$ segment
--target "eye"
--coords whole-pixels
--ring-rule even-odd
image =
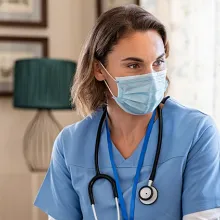
[[[131,69],[135,69],[140,68],[140,65],[136,63],[134,64],[130,64],[126,66]]]
[[[157,67],[162,65],[165,61],[162,59],[155,61],[153,65],[154,66],[156,66]]]

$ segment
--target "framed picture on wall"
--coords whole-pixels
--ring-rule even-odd
[[[0,0],[0,25],[8,26],[27,27],[46,27],[47,25],[47,0]]]
[[[140,1],[141,0],[96,0],[97,2],[97,15],[99,16],[104,12],[112,8],[123,5],[130,4],[135,4],[139,5]]]
[[[48,55],[48,39],[46,38],[38,38],[22,37],[0,36],[0,95],[12,95],[13,93],[13,77],[14,63],[17,59],[38,57],[37,58],[43,57],[47,57]]]

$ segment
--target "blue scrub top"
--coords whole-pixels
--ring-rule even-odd
[[[136,191],[135,212],[134,219],[167,220],[180,220],[184,215],[209,209],[220,207],[220,136],[212,119],[208,116],[196,110],[184,107],[172,99],[168,99],[163,109],[163,139],[161,152],[154,185],[158,190],[158,199],[153,205],[143,205],[139,200],[138,193],[140,188],[147,184],[153,165],[157,143],[159,120],[156,120],[153,127]],[[35,204],[37,206],[49,215],[58,220],[79,220],[83,219],[88,220],[94,219],[88,193],[88,183],[95,174],[94,157],[96,134],[100,119],[103,111],[99,110],[91,116],[79,122],[64,128],[55,141],[50,166],[36,199]],[[132,187],[138,161],[143,143],[144,137],[134,152],[129,158],[125,159],[113,144],[113,154],[119,177],[120,183],[128,214],[129,212]],[[117,218],[116,208],[112,193],[112,189],[108,181],[100,180],[94,184],[94,194],[98,219],[112,220]],[[103,127],[100,144],[99,157],[100,171],[113,177],[113,172],[109,156],[106,129],[104,125]]]

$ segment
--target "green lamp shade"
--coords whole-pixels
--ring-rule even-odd
[[[47,109],[71,109],[70,94],[70,89],[72,85],[72,81],[76,68],[76,63],[70,61],[54,59],[45,59],[47,58],[40,59],[28,59],[18,60],[15,62],[14,81],[14,106],[17,107],[24,108]]]

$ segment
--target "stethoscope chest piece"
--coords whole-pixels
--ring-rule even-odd
[[[156,188],[152,186],[146,186],[142,187],[139,191],[139,198],[142,204],[143,203],[145,205],[150,205],[152,204],[157,200],[158,196],[158,192]]]

